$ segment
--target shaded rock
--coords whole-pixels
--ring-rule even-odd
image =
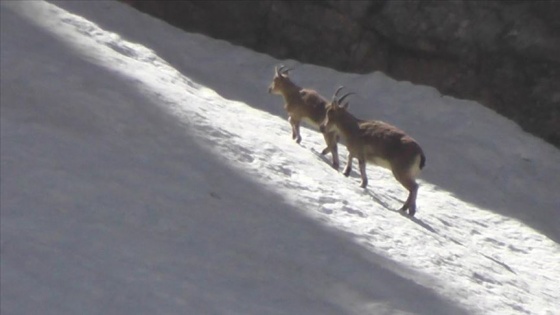
[[[456,97],[476,100],[515,121],[524,129],[560,148],[560,31],[560,2],[552,0],[528,1],[334,1],[193,1],[126,0],[134,7],[188,31],[202,33],[215,38],[224,39],[282,59],[295,59],[303,62],[326,66],[342,71],[362,73],[381,71],[398,80],[405,80],[438,88],[442,93]]]

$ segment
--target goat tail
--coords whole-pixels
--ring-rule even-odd
[[[422,169],[423,169],[425,165],[426,159],[425,155],[422,153],[421,152],[420,159],[421,157],[419,168]]]

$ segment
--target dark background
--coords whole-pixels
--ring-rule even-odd
[[[396,79],[436,87],[441,93],[455,97],[475,100],[518,123],[521,127],[560,148],[560,1],[547,0],[525,1],[375,1],[286,1],[274,0],[252,1],[186,1],[122,0],[132,6],[187,31],[200,33],[216,38],[226,40],[281,59],[294,59],[302,62],[331,67],[340,71],[362,73],[381,71]]]

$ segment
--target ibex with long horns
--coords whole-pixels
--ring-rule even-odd
[[[365,188],[368,183],[366,172],[366,162],[387,168],[392,171],[394,176],[409,192],[408,198],[399,211],[408,211],[410,216],[414,216],[416,209],[416,200],[418,189],[416,178],[425,164],[426,158],[419,144],[404,132],[396,127],[382,121],[358,119],[347,111],[348,102],[342,104],[343,100],[352,93],[348,93],[338,98],[336,97],[342,86],[335,93],[329,106],[324,120],[320,126],[321,132],[331,132],[335,131],[342,136],[346,143],[348,151],[348,161],[343,173],[346,177],[351,173],[353,157],[358,159],[361,177],[361,187]]]
[[[302,139],[300,133],[300,122],[305,121],[314,127],[318,129],[326,114],[326,108],[329,103],[329,101],[320,95],[317,91],[310,89],[305,89],[292,82],[288,76],[288,72],[293,69],[287,69],[283,66],[275,67],[275,74],[272,82],[268,90],[271,93],[282,95],[285,101],[284,107],[288,114],[288,119],[292,128],[292,138],[299,144]],[[323,155],[331,151],[332,157],[332,165],[334,169],[339,169],[339,163],[337,141],[337,136],[335,132],[323,132],[323,134],[327,147],[321,151]]]

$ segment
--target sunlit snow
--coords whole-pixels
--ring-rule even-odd
[[[560,314],[560,151],[521,130],[518,126],[477,103],[444,96],[432,88],[394,80],[379,72],[357,75],[288,60],[280,60],[204,36],[184,32],[116,1],[1,1],[1,177],[1,314],[546,314]],[[421,176],[416,218],[403,217],[397,210],[408,194],[387,170],[368,165],[369,188],[360,189],[357,169],[347,178],[330,167],[330,157],[318,153],[324,146],[322,135],[312,129],[303,128],[301,146],[292,140],[281,97],[266,92],[278,64],[294,66],[291,76],[298,85],[313,88],[328,98],[340,84],[357,93],[350,97],[350,111],[360,118],[385,120],[407,131],[422,145],[428,160]],[[345,163],[346,148],[341,147],[341,164]]]

